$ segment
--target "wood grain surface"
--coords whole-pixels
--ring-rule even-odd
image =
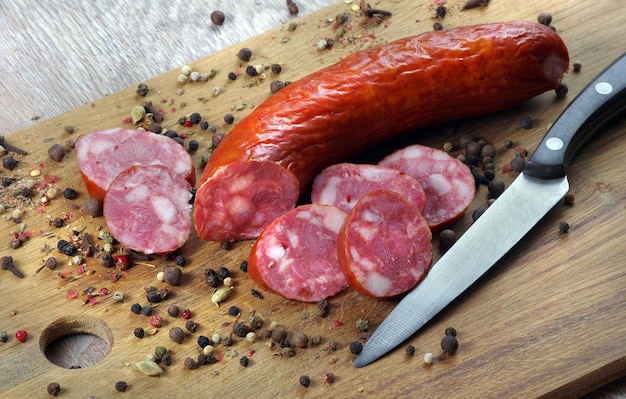
[[[229,131],[221,116],[232,111],[236,122],[269,94],[269,80],[242,78],[228,82],[225,73],[242,68],[236,52],[245,45],[254,51],[253,63],[279,63],[284,67],[279,79],[295,80],[358,49],[431,29],[436,20],[446,27],[512,19],[535,20],[540,11],[552,12],[554,25],[583,69],[565,76],[570,95],[559,101],[549,92],[511,111],[423,130],[414,140],[438,147],[469,132],[498,146],[497,166],[505,164],[513,154],[502,146],[506,138],[532,150],[561,110],[605,66],[626,50],[626,16],[616,0],[563,1],[548,5],[537,0],[522,2],[493,0],[488,7],[461,11],[462,1],[382,0],[371,4],[394,14],[379,25],[364,19],[352,8],[359,2],[318,0],[298,1],[300,16],[290,16],[284,1],[189,1],[179,4],[163,1],[57,1],[11,0],[0,2],[0,135],[29,152],[14,171],[1,171],[21,184],[30,179],[42,184],[44,175],[58,178],[49,187],[74,187],[80,192],[77,200],[53,199],[48,206],[24,205],[24,230],[34,233],[18,250],[7,245],[18,224],[7,215],[19,205],[2,191],[7,211],[2,221],[1,256],[10,255],[25,276],[21,281],[7,271],[0,271],[0,329],[9,332],[9,341],[0,344],[0,397],[45,397],[48,382],[60,382],[63,398],[113,397],[118,379],[129,383],[127,393],[140,397],[329,397],[501,397],[626,398],[626,338],[623,333],[626,316],[626,260],[623,249],[624,167],[620,160],[625,144],[623,117],[584,148],[571,167],[571,183],[575,207],[558,207],[482,281],[411,340],[419,356],[406,358],[401,348],[375,364],[356,371],[347,345],[361,336],[354,326],[357,319],[366,317],[375,328],[394,305],[395,301],[372,301],[348,291],[331,300],[331,316],[322,320],[313,305],[287,301],[266,292],[263,301],[248,294],[254,286],[238,268],[252,242],[242,242],[229,249],[191,237],[182,252],[188,260],[181,287],[170,287],[173,296],[154,309],[165,321],[159,331],[140,340],[132,335],[136,327],[150,328],[147,317],[130,313],[131,303],[146,304],[144,286],[167,287],[156,279],[156,273],[174,262],[157,257],[122,274],[120,281],[110,282],[115,270],[103,268],[96,259],[87,259],[87,273],[78,274],[78,266],[52,249],[75,230],[97,234],[105,220],[87,215],[79,208],[86,196],[68,142],[92,130],[122,126],[132,107],[148,99],[165,111],[165,126],[180,130],[177,118],[196,111],[221,130]],[[240,306],[244,318],[252,311],[291,330],[324,337],[321,346],[299,350],[293,358],[276,355],[263,339],[252,343],[242,340],[231,347],[216,346],[216,352],[225,357],[217,364],[186,371],[183,359],[197,356],[197,335],[228,334],[234,318],[223,314],[230,304]],[[205,268],[225,266],[232,270],[237,292],[220,308],[215,307],[203,278]],[[185,322],[164,312],[171,303],[190,310],[201,327],[179,346],[168,339],[167,331]],[[460,352],[427,368],[420,360],[425,351],[438,354],[438,342],[448,324],[459,329]],[[170,349],[175,362],[159,377],[146,377],[134,367],[159,345]],[[181,66],[187,63],[200,72],[218,71],[214,79],[181,86],[175,81]],[[124,303],[116,304],[111,295],[94,297],[96,304],[82,303],[88,288],[125,292]],[[64,144],[69,151],[62,163],[51,161],[45,152],[54,143]],[[333,18],[342,11],[352,16],[343,36],[338,37]],[[223,26],[212,25],[209,14],[216,8],[226,12]],[[38,270],[50,254],[62,262],[56,270]],[[332,50],[318,51],[317,43],[328,36],[337,38]],[[205,148],[211,134],[195,129],[190,133]],[[535,126],[527,132],[519,128],[519,119],[531,114]],[[138,83],[146,82],[151,90],[145,99],[134,94]],[[309,374],[314,382],[306,390],[296,382],[301,374]],[[568,235],[558,235],[557,224],[566,219],[572,227]],[[435,7],[442,2],[449,10],[444,19],[435,19]],[[12,335],[21,328],[31,335],[25,343],[19,343]],[[50,227],[51,218],[67,217],[64,228]],[[470,209],[485,205],[485,193],[480,191]],[[471,224],[468,214],[455,227],[460,233]],[[242,368],[237,358],[250,353],[251,366]],[[323,382],[326,372],[338,376],[334,385]],[[327,351],[329,339],[340,343],[337,352]],[[67,124],[77,128],[71,135],[63,130]],[[193,158],[201,170],[201,150]],[[77,279],[65,282],[62,271]],[[515,177],[509,174],[500,176],[509,182]]]

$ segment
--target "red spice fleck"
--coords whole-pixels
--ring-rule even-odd
[[[192,124],[191,120],[186,120],[184,126],[187,127],[192,127]]]
[[[117,269],[121,271],[126,270],[129,268],[130,264],[128,257],[125,255],[116,255],[115,258],[115,265]]]
[[[223,359],[224,355],[225,354],[221,353],[219,354],[218,354],[216,358],[218,360],[216,361],[221,361]]]
[[[502,172],[505,173],[511,172],[512,171],[512,167],[511,169],[510,165],[504,165],[502,168]]]
[[[104,287],[100,289],[100,292],[101,294],[106,296],[107,295],[110,293],[108,289]]]
[[[49,183],[55,183],[57,180],[58,179],[56,175],[46,174],[43,177],[46,182]]]
[[[177,108],[176,107],[172,107],[170,110],[170,112],[174,113],[177,112]]]
[[[67,292],[67,297],[71,299],[74,299],[78,297],[78,291],[74,290],[72,290]]]
[[[22,342],[22,343],[26,341],[28,337],[28,335],[27,331],[23,330],[18,330],[15,334],[16,339],[20,342]]]
[[[122,123],[126,124],[130,124],[132,123],[132,119],[129,117],[127,117],[123,119],[122,122]]]
[[[111,282],[115,282],[122,278],[121,274],[112,274],[110,278]]]
[[[255,352],[254,348],[253,350],[252,348],[247,354],[248,357],[251,357]]]
[[[157,328],[162,326],[162,319],[160,316],[156,315],[155,315],[150,318],[150,322],[149,322],[151,326]]]
[[[338,327],[343,326],[343,322],[342,322],[338,320],[337,319],[334,323],[336,327]]]
[[[181,134],[178,136],[182,139],[186,139],[190,136],[187,134]]]
[[[181,317],[184,319],[190,319],[191,317],[191,311],[188,309],[184,309],[181,314]]]
[[[86,270],[84,265],[80,265],[77,269],[77,273],[80,274],[86,273],[85,272]]]

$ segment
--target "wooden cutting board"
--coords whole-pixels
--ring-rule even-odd
[[[113,283],[116,270],[104,268],[97,259],[87,258],[82,275],[77,264],[55,250],[57,242],[79,231],[97,235],[105,221],[85,214],[79,207],[87,197],[68,142],[93,130],[126,125],[132,107],[148,99],[165,113],[164,125],[201,142],[193,160],[200,172],[202,155],[211,137],[206,130],[178,126],[178,118],[196,112],[225,132],[231,127],[222,122],[223,114],[234,113],[236,122],[269,95],[270,74],[264,79],[241,76],[232,83],[225,75],[245,68],[236,56],[241,46],[253,49],[252,65],[278,63],[284,67],[279,79],[293,81],[360,49],[431,29],[435,21],[446,27],[516,19],[534,21],[542,10],[552,12],[554,26],[569,47],[571,59],[581,61],[582,71],[565,75],[569,96],[560,100],[549,92],[509,111],[418,131],[412,141],[441,148],[444,142],[456,143],[463,134],[472,134],[497,146],[496,164],[500,168],[515,155],[503,145],[506,139],[532,151],[558,114],[591,79],[626,49],[626,16],[616,1],[563,1],[548,6],[540,1],[510,2],[495,0],[487,7],[461,11],[462,1],[448,1],[446,18],[435,19],[436,2],[397,0],[372,4],[394,14],[379,24],[364,20],[353,8],[356,2],[341,2],[299,20],[295,31],[286,25],[189,65],[198,72],[218,71],[210,81],[179,85],[177,69],[145,82],[151,88],[146,98],[138,97],[134,86],[4,138],[29,152],[26,156],[14,155],[19,162],[15,171],[2,170],[2,176],[17,179],[5,192],[31,179],[41,185],[30,206],[4,192],[4,203],[24,210],[24,232],[32,234],[19,249],[9,248],[10,233],[20,226],[12,220],[0,220],[6,235],[0,246],[3,256],[11,256],[25,277],[20,280],[7,271],[0,271],[0,297],[3,302],[0,329],[10,334],[7,343],[0,343],[0,397],[45,397],[48,383],[59,382],[62,398],[113,397],[117,380],[128,382],[127,394],[142,397],[364,397],[576,397],[626,374],[626,338],[622,331],[626,318],[626,257],[623,250],[624,168],[621,161],[626,121],[623,117],[582,149],[570,169],[571,192],[576,196],[575,206],[558,206],[482,280],[408,342],[416,347],[416,356],[406,357],[403,346],[369,367],[355,370],[348,344],[363,337],[355,322],[365,317],[374,330],[397,302],[369,300],[349,290],[332,299],[329,317],[320,318],[316,305],[292,302],[261,290],[264,300],[250,295],[253,285],[239,268],[253,242],[239,242],[231,248],[202,241],[193,234],[181,251],[188,261],[181,286],[170,287],[156,279],[157,272],[175,262],[157,257],[134,266]],[[238,339],[231,347],[215,346],[220,362],[193,370],[184,369],[184,358],[198,356],[197,336],[228,335],[236,318],[225,313],[232,304],[241,308],[240,321],[254,313],[291,331],[322,336],[322,344],[297,350],[294,357],[281,356],[265,339],[252,342]],[[149,317],[130,313],[132,303],[147,304],[144,287],[170,288],[172,295],[153,310],[163,318],[163,327],[139,340],[132,332],[138,327],[150,330]],[[211,301],[212,290],[204,282],[204,270],[223,266],[232,270],[235,292],[219,309]],[[146,377],[135,366],[158,346],[169,348],[174,362],[158,377]],[[168,339],[169,328],[185,326],[184,319],[167,316],[166,308],[174,304],[189,309],[200,327],[179,345]],[[457,328],[460,348],[454,357],[441,357],[439,342],[447,326]],[[80,193],[75,201],[56,197],[46,206],[36,203],[43,191],[73,187]],[[59,345],[56,338],[84,332],[100,338],[68,342],[95,342],[89,347]],[[486,204],[486,190],[481,188],[467,214],[455,228],[461,234],[469,225],[471,210]],[[123,303],[116,303],[111,294],[92,297],[94,303],[85,303],[85,289],[99,294],[103,288],[124,293]],[[56,142],[69,148],[62,162],[51,161],[46,152]],[[339,37],[334,17],[340,13],[349,12],[351,20]],[[50,255],[60,260],[57,270],[39,269]],[[336,40],[333,49],[319,51],[318,41],[331,37]],[[421,359],[427,351],[437,355],[435,365],[425,365]],[[29,333],[28,341],[20,344],[13,335],[21,328]],[[520,120],[527,115],[534,119],[531,130],[520,129]],[[313,383],[307,389],[298,384],[300,375],[309,375]],[[558,234],[561,220],[571,225],[568,234]],[[65,227],[54,228],[49,221],[65,217]],[[248,355],[251,363],[246,369],[238,363],[241,356]],[[499,177],[509,183],[516,176],[499,172]],[[327,372],[337,377],[333,385],[324,381]],[[63,129],[68,124],[77,128],[71,135]],[[338,342],[336,350],[328,350],[330,340]]]

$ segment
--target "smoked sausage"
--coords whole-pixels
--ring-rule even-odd
[[[406,292],[415,286],[426,274],[431,264],[432,256],[431,231],[425,219],[418,211],[416,207],[397,193],[386,190],[376,190],[368,193],[359,199],[348,215],[338,235],[338,258],[341,269],[346,276],[350,287],[367,296],[378,298],[390,298]]]
[[[308,204],[290,210],[273,221],[262,233],[255,243],[248,258],[248,272],[253,281],[263,288],[279,294],[286,298],[307,302],[316,302],[335,295],[347,287],[347,282],[339,267],[337,255],[337,242],[338,234],[347,214],[334,206],[314,204]]]
[[[257,172],[250,176],[259,187],[267,183],[262,176],[270,174],[260,171],[267,165],[281,165],[283,175],[293,174],[298,183],[297,197],[306,190],[314,177],[326,166],[346,160],[365,149],[409,130],[447,121],[494,112],[511,107],[541,93],[558,87],[569,62],[568,51],[561,38],[551,28],[535,23],[515,21],[453,28],[440,31],[432,31],[354,53],[335,64],[313,73],[283,88],[258,106],[228,133],[212,154],[200,179],[196,196],[194,221],[199,237],[209,240],[236,240],[249,238],[249,231],[245,234],[220,229],[220,224],[236,225],[241,223],[226,221],[208,222],[214,213],[210,192],[220,185],[218,175],[229,175],[221,171],[237,161],[259,161]]]
[[[475,196],[476,189],[475,180],[469,167],[459,160],[453,157],[444,151],[425,146],[414,144],[396,151],[382,159],[378,165],[389,167],[403,172],[417,180],[425,190],[426,203],[422,213],[433,231],[438,231],[454,223],[465,211]]]
[[[115,128],[106,130],[96,131],[80,137],[77,141],[75,146],[77,163],[89,195],[102,201],[109,186],[117,175],[131,166],[160,164],[170,168],[185,178],[193,187],[196,179],[195,169],[190,156],[180,144],[168,137],[150,132],[123,128]]]
[[[133,166],[120,173],[110,184],[104,199],[103,212],[107,226],[112,235],[124,246],[136,251],[148,254],[160,254],[172,252],[182,246],[188,239],[192,225],[191,220],[191,187],[188,181],[170,168],[160,165],[148,165],[146,166]]]
[[[399,170],[378,165],[346,163],[339,163],[327,167],[314,179],[311,191],[311,202],[336,206],[348,213],[359,199],[368,192],[379,189],[394,191],[402,195],[416,206],[421,213],[424,209],[426,204],[426,198],[424,190],[420,183],[413,177]]]

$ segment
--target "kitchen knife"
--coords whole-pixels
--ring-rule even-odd
[[[626,110],[626,52],[605,70],[579,94],[557,119],[535,151],[523,171],[508,188],[472,225],[440,259],[421,283],[403,298],[368,340],[353,365],[362,367],[376,360],[409,338],[469,287],[489,269],[536,225],[563,197],[569,189],[566,172],[573,155],[582,144],[619,114]]]

